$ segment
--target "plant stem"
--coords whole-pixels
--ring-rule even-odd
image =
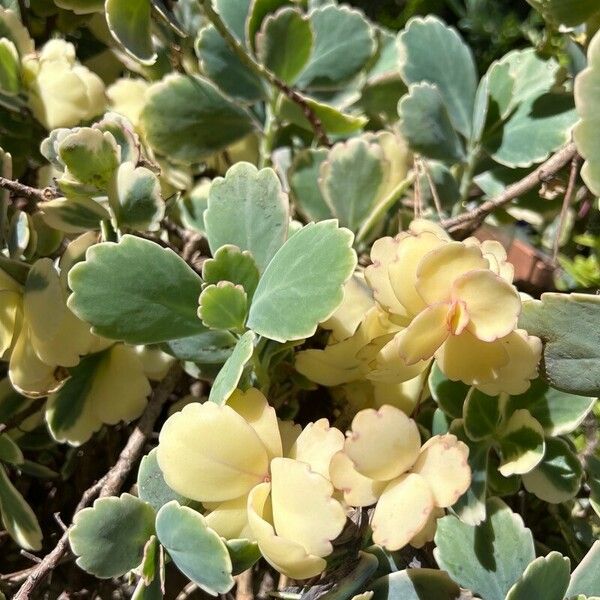
[[[460,201],[462,205],[468,200],[474,174],[480,155],[479,147],[475,146],[470,149],[467,163],[461,179],[460,188]]]
[[[19,195],[36,201],[37,202],[42,202],[56,198],[58,195],[53,189],[48,187],[41,190],[36,188],[31,187],[16,181],[0,176],[0,187],[8,190],[13,194]]]
[[[229,30],[219,15],[214,9],[212,5],[212,0],[200,0],[201,4],[208,19],[224,39],[237,57],[245,66],[257,75],[267,81],[300,107],[311,126],[319,143],[326,146],[330,146],[331,144],[325,132],[321,121],[301,95],[278,78],[250,55],[239,41]]]
[[[509,186],[499,195],[481,204],[473,210],[442,221],[441,225],[451,233],[459,233],[465,237],[477,228],[487,215],[550,178],[571,161],[577,153],[577,149],[574,143],[570,142],[561,149],[549,159],[528,175],[521,180]]]
[[[390,208],[398,201],[407,189],[411,186],[415,179],[415,172],[410,172],[405,179],[402,180],[373,210],[369,215],[359,230],[356,236],[356,243],[362,242]]]

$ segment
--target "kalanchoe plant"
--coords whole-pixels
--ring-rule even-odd
[[[495,7],[488,23],[511,23],[517,13],[526,17],[519,46],[498,55],[510,36],[484,25],[482,2],[412,3],[376,23],[354,2],[306,0],[0,0],[0,520],[0,598],[116,597],[149,600],[217,597],[346,600],[580,600],[600,598],[600,451],[598,436],[600,379],[599,220],[599,10],[593,0],[521,0],[518,7]]]

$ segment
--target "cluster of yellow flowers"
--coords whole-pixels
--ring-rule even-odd
[[[358,412],[347,438],[324,419],[309,424],[303,429],[287,421],[280,421],[262,393],[252,388],[245,392],[236,391],[223,407],[209,402],[189,404],[169,418],[161,430],[157,454],[159,465],[169,486],[182,495],[201,502],[207,511],[206,523],[225,539],[246,538],[256,541],[263,556],[280,572],[297,579],[309,578],[322,572],[333,549],[332,542],[343,532],[349,507],[376,505],[372,522],[374,541],[393,551],[409,543],[419,546],[433,538],[435,519],[469,487],[471,475],[467,462],[468,448],[451,435],[433,437],[421,447],[417,425],[397,408],[390,406]]]
[[[325,350],[308,350],[298,354],[296,365],[299,372],[321,385],[336,386],[367,380],[373,384],[376,395],[402,395],[402,386],[421,378],[434,360],[449,379],[475,386],[490,395],[524,393],[536,376],[541,353],[541,340],[516,327],[522,306],[521,297],[512,283],[514,272],[500,243],[470,238],[462,242],[452,241],[441,227],[426,220],[415,220],[409,229],[394,238],[386,237],[375,241],[371,253],[372,264],[363,272],[366,283],[356,279],[347,286],[344,304],[324,327],[333,330]],[[396,386],[385,392],[380,390],[381,384]]]

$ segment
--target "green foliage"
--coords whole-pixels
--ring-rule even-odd
[[[73,268],[69,276],[69,284],[73,292],[69,302],[72,309],[77,315],[91,323],[98,334],[132,343],[153,343],[174,339],[202,331],[203,327],[196,314],[196,307],[201,290],[201,279],[175,253],[156,244],[127,234],[118,245],[108,242],[91,248],[87,253],[86,260]],[[123,264],[129,265],[126,270],[121,269]]]
[[[73,551],[77,557],[77,564],[82,568],[100,578],[109,578],[121,575],[137,567],[142,561],[145,545],[154,531],[154,511],[150,505],[129,494],[122,494],[119,498],[113,497],[97,499],[92,507],[84,509],[76,515],[73,526],[69,533],[69,540]]]
[[[174,500],[161,507],[156,518],[156,532],[159,540],[179,570],[187,576],[201,588],[212,595],[228,592],[234,585],[231,560],[226,546],[216,533],[207,527],[204,517],[199,513],[186,506],[181,506]]]
[[[568,392],[594,396],[598,395],[600,383],[597,378],[598,371],[596,365],[598,358],[598,333],[596,329],[598,321],[598,309],[600,301],[597,297],[579,294],[564,295],[552,293],[545,293],[540,300],[525,303],[520,322],[522,327],[545,341],[543,369],[548,380],[553,386]]]

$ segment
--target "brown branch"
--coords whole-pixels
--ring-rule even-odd
[[[206,16],[224,39],[231,49],[243,64],[260,77],[265,79],[284,94],[288,99],[298,105],[311,126],[319,143],[325,146],[330,147],[331,143],[323,127],[321,120],[310,106],[305,98],[278,78],[269,70],[251,56],[237,39],[229,30],[219,15],[212,6],[212,0],[200,0]]]
[[[175,387],[182,371],[179,364],[175,364],[166,376],[155,389],[149,402],[114,466],[95,484],[85,491],[75,510],[74,515],[87,506],[97,497],[109,496],[118,493],[134,465],[141,456],[146,442],[149,437],[165,403]],[[62,557],[68,549],[68,530],[62,536],[53,550],[46,556],[29,576],[12,600],[30,600],[34,591],[43,580],[57,565]]]
[[[56,191],[49,187],[42,189],[34,188],[13,180],[0,176],[0,188],[3,188],[11,192],[11,194],[34,200],[37,202],[42,202],[54,199],[54,198],[58,197]]]
[[[509,186],[498,196],[483,203],[472,211],[450,218],[441,221],[441,225],[451,233],[466,236],[473,232],[490,213],[513,200],[528,191],[546,181],[568,164],[578,154],[574,143],[570,142],[561,149],[549,159],[528,175],[521,180]]]

